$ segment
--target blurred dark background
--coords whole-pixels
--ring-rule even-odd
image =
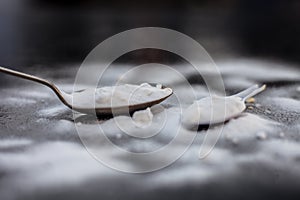
[[[214,58],[260,57],[296,62],[300,61],[299,37],[300,33],[300,1],[296,0],[219,0],[215,1],[209,0],[188,1],[178,0],[158,1],[134,0],[130,1],[62,0],[0,0],[0,64],[8,66],[50,65],[81,62],[92,49],[103,40],[122,31],[138,27],[153,26],[169,28],[179,31],[188,35],[200,42]],[[152,57],[163,57],[159,53],[151,52],[143,56],[146,60]]]

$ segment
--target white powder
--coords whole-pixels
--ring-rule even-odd
[[[133,115],[133,117],[132,117],[136,125],[139,127],[149,126],[151,124],[153,117],[153,115],[150,108],[148,107],[147,109],[139,111],[136,111]]]
[[[200,99],[201,100],[196,101],[186,109],[182,112],[182,123],[188,128],[195,127],[199,125],[210,124],[214,124],[221,123],[237,116],[241,114],[245,108],[244,102],[238,97],[225,97],[211,96],[213,97],[208,97]]]
[[[91,99],[95,99],[95,105],[97,108],[104,107],[102,108],[111,107],[116,107],[133,105],[145,103],[153,101],[169,96],[173,91],[169,88],[162,88],[161,84],[154,87],[147,83],[142,83],[144,84],[138,85],[127,84],[121,85],[113,86],[94,89],[87,89],[81,92],[77,93],[73,93],[73,102],[75,106],[86,107],[91,106]]]
[[[267,134],[265,132],[261,131],[260,131],[256,133],[256,138],[260,140],[265,140],[267,138]]]

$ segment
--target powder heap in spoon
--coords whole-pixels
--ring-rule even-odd
[[[164,88],[159,84],[154,87],[147,83],[142,83],[144,84],[138,85],[126,84],[99,88],[93,89],[87,89],[81,92],[73,94],[73,100],[75,99],[74,103],[78,106],[83,107],[90,107],[91,104],[90,100],[95,98],[95,107],[97,108],[114,107],[118,107],[134,105],[141,104],[158,100],[170,95],[173,91],[169,88]]]

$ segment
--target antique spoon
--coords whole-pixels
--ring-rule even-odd
[[[80,99],[86,99],[87,97],[91,97],[91,92],[95,92],[95,90],[87,89],[76,92],[69,94],[58,88],[56,85],[49,81],[38,77],[20,72],[3,67],[0,66],[0,72],[1,72],[22,78],[36,82],[44,85],[52,89],[61,101],[64,104],[68,107],[76,111],[83,113],[95,113],[95,110],[97,115],[107,115],[116,114],[131,113],[137,110],[145,109],[153,105],[158,104],[166,99],[173,94],[173,90],[162,85],[160,89],[164,91],[163,95],[156,98],[153,98],[147,101],[145,98],[142,102],[135,102],[131,104],[123,105],[118,105],[108,106],[107,104],[103,105],[89,103],[88,105],[81,105],[80,103]],[[74,105],[74,95],[79,101],[76,99],[76,105]],[[107,86],[106,89],[110,89]]]

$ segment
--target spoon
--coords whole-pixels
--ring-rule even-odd
[[[147,101],[135,103],[129,105],[115,106],[104,106],[93,104],[88,105],[95,105],[89,107],[78,105],[73,105],[73,96],[84,98],[87,93],[90,94],[91,90],[89,89],[77,91],[71,94],[69,94],[58,88],[56,85],[49,81],[38,77],[20,72],[3,67],[0,66],[0,72],[1,72],[22,78],[36,82],[44,85],[48,87],[53,90],[63,104],[72,109],[79,112],[88,114],[91,113],[95,113],[95,110],[97,115],[103,115],[122,114],[131,113],[137,110],[145,109],[153,105],[158,104],[166,99],[173,94],[173,90],[162,85],[161,89],[166,91],[165,95],[158,98]]]
[[[182,123],[188,128],[192,128],[197,126],[212,125],[222,123],[240,115],[246,108],[245,101],[249,98],[265,90],[266,85],[262,85],[260,88],[258,85],[254,85],[234,95],[225,97],[220,96],[216,96],[206,97],[196,101],[185,110],[183,111],[182,116]]]

